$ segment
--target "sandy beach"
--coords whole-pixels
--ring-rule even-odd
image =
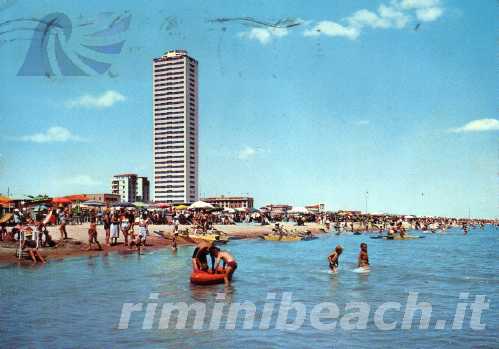
[[[102,224],[97,227],[98,233],[98,239],[102,246],[103,250],[94,249],[87,251],[88,243],[88,233],[89,223],[78,225],[68,225],[67,228],[69,239],[55,247],[40,248],[39,250],[43,257],[49,261],[55,259],[61,259],[78,256],[87,256],[111,253],[136,253],[136,250],[130,249],[124,245],[122,234],[116,246],[104,246],[105,234]],[[256,239],[263,235],[271,232],[273,225],[215,225],[214,227],[218,230],[226,233],[229,238],[236,239]],[[151,249],[164,248],[171,245],[171,239],[167,237],[173,230],[173,225],[149,225],[149,231],[150,235],[147,239],[145,250]],[[0,263],[31,263],[31,259],[18,259],[16,256],[16,249],[19,242],[0,242]],[[304,226],[297,226],[293,223],[288,224],[284,223],[282,226],[286,229],[298,232],[304,232],[308,230],[315,234],[323,233],[325,228],[324,225],[313,223],[308,223]],[[58,242],[59,234],[59,226],[49,226],[48,231],[54,240]],[[180,235],[177,241],[177,245],[194,245],[195,241],[189,238],[185,238]],[[181,225],[179,228],[181,231],[193,227],[189,225]],[[153,232],[159,232],[166,236],[161,236]]]

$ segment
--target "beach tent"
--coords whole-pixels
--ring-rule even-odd
[[[288,212],[288,213],[293,214],[307,214],[308,212],[308,210],[306,208],[302,207],[293,207],[293,209],[289,211]]]
[[[214,208],[214,206],[208,203],[201,201],[196,201],[187,208],[192,209],[210,209]]]

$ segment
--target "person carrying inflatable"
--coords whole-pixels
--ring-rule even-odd
[[[194,272],[204,271],[208,271],[209,269],[208,265],[207,256],[210,255],[212,263],[212,271],[214,268],[215,258],[212,251],[213,244],[205,241],[201,241],[196,247],[193,253],[192,258],[192,266]]]
[[[212,253],[216,258],[214,270],[217,270],[220,262],[223,262],[224,277],[224,281],[226,285],[230,285],[232,278],[233,274],[237,268],[237,263],[234,257],[230,253],[226,251],[222,251],[217,247],[212,247],[211,249]]]

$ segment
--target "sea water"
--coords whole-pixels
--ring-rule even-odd
[[[462,230],[452,229],[444,234],[424,234],[411,231],[412,235],[425,235],[424,239],[404,241],[389,241],[363,236],[326,234],[316,240],[295,242],[276,242],[256,240],[234,240],[224,247],[237,258],[238,266],[232,286],[192,286],[189,281],[193,246],[180,247],[175,254],[169,249],[146,251],[142,256],[135,253],[72,258],[29,267],[5,266],[0,268],[0,347],[73,347],[86,348],[109,347],[166,347],[205,348],[214,347],[265,348],[269,347],[286,348],[304,347],[325,348],[448,348],[497,347],[499,332],[498,304],[499,300],[499,231],[489,226],[484,230],[474,229],[465,237]],[[343,315],[347,304],[352,302],[367,303],[371,311],[365,328],[344,329],[338,317],[336,328],[327,330],[316,329],[308,319],[297,329],[279,329],[276,325],[277,309],[267,329],[259,329],[260,312],[271,297],[276,309],[284,294],[305,306],[309,318],[311,309],[321,303],[334,303]],[[243,328],[243,313],[232,330],[224,322],[216,329],[209,329],[208,325],[195,329],[190,319],[184,329],[176,329],[174,324],[165,328],[158,325],[162,304],[179,302],[190,304],[200,302],[210,308],[217,304],[253,303],[257,310],[255,324],[248,329]],[[451,329],[460,294],[468,294],[467,302],[471,303],[477,295],[484,295],[490,307],[482,312],[481,322],[486,327],[480,331],[469,327],[470,312],[468,308],[462,329]],[[419,328],[419,312],[410,329],[401,329],[402,314],[410,293],[417,294],[418,302],[429,302],[432,307],[431,320],[428,328]],[[126,328],[119,328],[124,303],[137,304],[159,304],[150,324],[144,325],[145,311],[132,313]],[[374,310],[385,302],[401,303],[402,312],[390,311],[385,314],[385,322],[397,321],[395,330],[381,330],[373,321]],[[360,242],[367,242],[372,272],[366,274],[354,273]],[[338,274],[328,273],[327,255],[340,243],[344,248]],[[436,320],[447,320],[443,328],[437,329]]]

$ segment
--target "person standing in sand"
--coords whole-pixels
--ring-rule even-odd
[[[117,241],[119,237],[119,227],[120,223],[119,219],[118,214],[117,212],[112,212],[111,217],[110,236],[111,234],[111,245],[113,246],[117,244]]]
[[[89,245],[87,249],[87,251],[90,250],[94,242],[98,247],[98,250],[102,250],[102,248],[100,244],[97,239],[97,228],[95,223],[91,223],[89,228],[88,231],[88,236],[89,240],[88,241]]]
[[[121,228],[121,231],[124,237],[124,242],[125,246],[128,246],[128,240],[130,225],[129,219],[128,212],[126,212],[120,215],[121,225],[120,223]]]
[[[110,233],[111,219],[110,214],[108,209],[106,209],[102,221],[103,221],[103,225],[105,232],[105,242],[106,246],[109,246],[110,244]]]
[[[62,241],[68,238],[66,229],[67,215],[66,211],[62,209],[59,215],[60,223],[59,232],[60,230],[60,240]]]

